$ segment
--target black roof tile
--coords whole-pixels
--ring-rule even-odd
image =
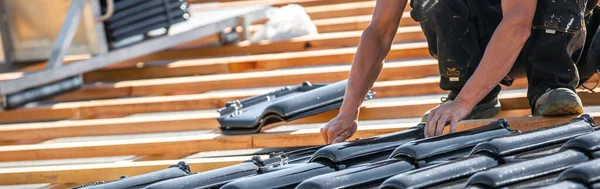
[[[217,119],[220,124],[221,131],[225,134],[243,134],[259,132],[263,126],[282,121],[290,121],[311,115],[320,113],[337,108],[341,106],[347,80],[342,81],[327,85],[319,84],[314,85],[309,82],[305,82],[301,85],[284,87],[279,90],[267,94],[227,103],[226,107],[219,109],[221,116]],[[370,99],[374,93],[369,93],[365,99]]]
[[[329,145],[321,149],[314,153],[311,159],[313,161],[319,159],[326,159],[330,161],[338,163],[344,161],[354,158],[366,156],[377,153],[384,152],[390,153],[392,151],[397,147],[407,142],[417,139],[423,138],[423,125],[420,125],[403,131],[382,135],[374,137],[347,142]]]
[[[549,146],[547,146],[539,148],[533,149],[529,151],[522,152],[515,155],[498,158],[506,163],[509,163],[525,161],[546,156],[554,154],[560,152],[560,151],[562,147],[563,143],[559,143]],[[484,154],[496,157],[497,156],[492,154],[486,153],[477,153],[480,154]]]
[[[318,146],[282,153],[273,153],[266,159],[254,158],[237,165],[187,176],[190,171],[184,163],[172,168],[104,184],[98,184],[91,187],[99,188],[126,188],[130,187],[165,188],[221,188],[225,189],[248,188],[369,188],[440,188],[448,189],[463,188],[479,189],[498,188],[577,188],[587,187],[600,189],[600,162],[597,160],[586,162],[595,157],[600,157],[600,131],[595,131],[589,117],[583,116],[567,123],[523,133],[516,134],[503,119],[475,129],[441,136],[423,139],[422,125],[403,131],[375,137],[326,146]],[[157,178],[149,175],[157,175],[162,177],[160,173],[176,169],[185,174],[168,178]]]
[[[383,180],[399,173],[417,168],[410,160],[396,159],[389,159],[386,160],[366,165],[347,169],[314,177],[306,180],[299,184],[295,189],[315,189],[338,188],[363,188],[374,184],[378,186]]]
[[[406,143],[395,149],[392,153],[390,157],[406,156],[418,161],[424,161],[425,164],[433,161],[445,160],[449,160],[450,158],[461,157],[468,155],[472,147],[485,140],[495,137],[504,136],[514,132],[508,129],[508,123],[504,120],[499,120],[478,128],[465,131],[418,140]]]
[[[288,159],[288,163],[290,164],[301,163],[305,163],[309,162],[310,159],[313,154],[324,146],[315,146],[313,147],[309,147],[286,152],[284,154]]]
[[[562,181],[555,184],[550,185],[541,187],[538,189],[589,189],[586,186],[579,183],[568,181]]]
[[[556,183],[556,181],[560,172],[554,172],[547,175],[536,176],[536,177],[529,179],[524,180],[513,184],[508,187],[502,187],[505,188],[537,188],[547,186]]]
[[[247,177],[238,179],[231,182],[220,188],[225,189],[243,189],[241,188],[253,189],[262,188],[260,189],[274,188],[293,187],[303,181],[314,176],[334,172],[335,169],[327,165],[322,164],[318,162],[313,162],[311,163],[303,164],[303,165],[264,174],[257,175],[252,177]]]
[[[145,189],[182,188],[180,189],[195,188],[211,186],[219,186],[234,179],[250,176],[257,175],[259,170],[259,168],[255,163],[248,162],[239,164],[222,168],[200,173],[168,180],[149,185]]]
[[[169,168],[162,170],[144,174],[122,179],[116,181],[110,182],[104,184],[88,186],[82,188],[89,189],[114,189],[137,188],[141,188],[150,184],[161,181],[176,178],[185,176],[191,173],[188,165],[183,162],[181,162],[176,165],[170,166]]]
[[[600,183],[600,159],[594,160],[579,164],[562,172],[558,179],[563,181],[565,180],[569,180],[574,182],[578,182],[585,185],[591,185],[596,183]]]
[[[535,179],[542,176],[557,173],[578,163],[588,161],[589,157],[585,154],[579,151],[573,150],[567,150],[551,155],[526,161],[504,165],[481,172],[475,174],[469,178],[468,185],[477,185],[494,188],[507,186],[528,180]]]
[[[381,186],[385,188],[427,188],[434,187],[437,185],[462,179],[467,178],[471,175],[477,172],[497,166],[500,163],[492,157],[475,155],[471,157],[466,158],[446,163],[410,171],[394,176],[386,180]]]
[[[574,148],[580,149],[585,151],[591,155],[598,151],[600,151],[600,131],[596,131],[591,133],[577,137],[568,141],[563,145],[563,149]]]
[[[569,122],[552,126],[521,133],[515,133],[508,136],[495,138],[479,144],[473,149],[472,153],[487,152],[492,153],[500,157],[514,155],[517,153],[551,145],[564,142],[572,138],[588,133],[593,132],[592,125],[588,119],[583,117],[573,119]]]

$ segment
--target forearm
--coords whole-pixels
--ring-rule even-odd
[[[476,105],[481,100],[509,73],[525,43],[530,35],[531,29],[528,25],[511,23],[511,22],[502,21],[494,33],[487,47],[479,66],[464,87],[456,99],[456,101],[460,101],[472,107]]]
[[[390,40],[389,35],[374,31],[371,29],[367,28],[363,33],[362,37],[352,64],[345,95],[343,103],[340,109],[341,114],[349,116],[354,116],[358,115],[358,110],[370,88],[376,80],[383,66],[383,62],[389,50],[393,39],[393,34]]]

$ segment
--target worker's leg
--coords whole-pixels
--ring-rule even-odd
[[[572,58],[575,52],[584,47],[585,33],[582,22],[583,7],[572,2],[566,2],[558,1],[554,2],[546,1],[539,1],[538,9],[534,20],[532,33],[523,50],[527,57],[527,75],[529,84],[528,91],[528,97],[533,114],[546,116],[553,115],[566,115],[582,113],[583,111],[581,101],[575,93],[575,89],[579,82],[579,77],[577,68]]]
[[[577,61],[577,67],[579,72],[580,80],[579,84],[581,85],[592,77],[597,71],[600,66],[600,8],[596,7],[593,12],[593,13],[586,17],[586,25],[587,33],[586,37],[585,46],[582,52],[576,52],[574,56],[574,60]],[[593,85],[591,86],[583,86],[590,89],[594,87]]]
[[[427,38],[430,53],[438,60],[440,75],[440,87],[445,90],[449,90],[448,99],[453,100],[458,94],[477,67],[482,57],[485,48],[490,39],[493,32],[499,23],[502,17],[500,11],[495,11],[496,5],[481,1],[471,1],[440,0],[436,2],[431,0],[413,0],[411,3],[413,9],[410,14],[416,21],[420,22],[422,28]],[[495,116],[500,111],[500,107],[497,96],[501,89],[498,84],[483,100],[482,99],[466,119],[487,118]]]

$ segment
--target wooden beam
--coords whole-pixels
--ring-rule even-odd
[[[146,155],[167,153],[174,152],[181,153],[217,150],[223,150],[266,147],[253,142],[257,140],[261,137],[270,135],[268,132],[252,135],[226,136],[215,134],[208,134],[200,136],[188,137],[168,137],[152,139],[137,139],[113,141],[103,141],[68,143],[59,143],[24,145],[4,146],[0,146],[0,161],[31,160],[86,157],[130,155]],[[406,102],[374,102],[368,101],[361,108],[360,120],[367,120],[417,117],[421,116],[425,111],[439,105],[439,99],[430,99],[428,100],[422,100]],[[529,107],[524,93],[501,95],[501,101],[504,110],[516,110],[518,113],[508,114],[512,117],[517,116],[525,116],[529,114]],[[316,123],[325,122],[332,118],[337,114],[337,110],[331,111],[297,120],[292,123],[296,124],[303,123]],[[581,94],[584,103],[591,105],[600,105],[600,99],[597,94],[591,93]],[[271,141],[274,145],[283,145],[279,147],[286,147],[287,146]],[[314,143],[309,142],[303,145],[314,145]],[[209,119],[214,121],[214,117]]]
[[[80,120],[4,125],[0,128],[0,136],[5,140],[44,140],[63,137],[142,133],[157,132],[179,131],[217,128],[218,123],[214,118],[218,117],[218,112],[207,114],[202,114],[153,117],[145,118],[121,118],[86,120]],[[132,102],[124,99],[112,104],[105,103],[91,104],[86,108],[99,114],[103,113],[114,114],[127,114],[149,112],[145,107],[157,107],[148,109],[155,111],[167,111],[205,109],[222,107],[226,101],[262,94],[271,90],[249,92],[237,93],[239,92],[225,94],[221,93],[191,95],[176,100],[163,97],[152,97],[146,101]],[[361,113],[363,119],[418,117],[425,111],[439,103],[436,98],[425,102],[411,102],[403,104],[394,103],[390,106],[372,105],[369,101],[365,103],[365,112]],[[378,94],[378,97],[392,97],[386,95],[397,95],[405,92],[412,95],[413,84],[398,82],[393,85],[386,83],[380,85],[378,81],[374,86],[375,91],[386,91]],[[302,123],[321,122],[335,116],[335,111],[314,116],[296,121],[296,123]],[[387,110],[383,108],[392,109],[393,113],[387,114],[377,112]],[[510,103],[518,101],[504,99],[502,100]],[[524,108],[507,105],[505,106],[516,108]],[[424,82],[437,83],[434,81],[425,81]],[[410,110],[401,114],[395,112],[400,112]],[[438,88],[436,84],[431,86]],[[189,107],[189,109],[177,107]],[[367,106],[373,108],[368,110]],[[396,88],[394,90],[387,88]]]
[[[117,114],[117,115],[148,112],[216,108],[222,105],[227,101],[261,94],[267,92],[258,91],[262,93],[233,93],[233,96],[229,95],[220,96],[210,95],[195,95],[175,97],[170,96],[127,99],[105,100],[76,103],[63,103],[55,105],[50,108],[79,108],[82,117],[87,118],[103,114]],[[196,92],[241,88],[276,86],[289,85],[296,85],[305,81],[310,81],[314,83],[327,82],[334,82],[346,79],[349,73],[349,66],[338,66],[340,67],[318,68],[310,68],[298,70],[279,70],[263,72],[255,72],[223,75],[217,76],[199,76],[206,78],[203,80],[198,80],[193,84]],[[411,61],[395,64],[386,64],[377,80],[384,81],[404,79],[419,78],[432,75],[436,75],[437,70],[436,60],[420,60],[416,61]],[[214,100],[202,102],[196,100],[205,99],[207,96]],[[176,105],[175,101],[186,101],[185,104]],[[384,88],[396,87],[400,85],[392,85]],[[166,102],[174,102],[171,104],[163,104]],[[190,92],[188,90],[181,90],[178,92],[185,91]],[[151,105],[154,103],[159,106]]]
[[[0,122],[13,122],[24,121],[45,120],[56,120],[68,118],[79,118],[79,111],[75,108],[64,108],[48,111],[48,108],[44,107],[40,108],[26,108],[14,110],[0,111]]]
[[[143,97],[120,99],[86,101],[82,102],[59,103],[52,106],[42,107],[37,108],[39,113],[32,114],[27,111],[29,109],[21,109],[5,112],[0,112],[0,121],[4,122],[25,121],[44,120],[46,115],[58,114],[65,109],[69,109],[75,111],[74,115],[87,119],[92,118],[115,117],[139,113],[161,112],[206,109],[219,108],[224,106],[225,102],[244,98],[262,94],[269,92],[274,89],[267,89],[263,90],[258,90],[231,92],[224,93],[222,92],[203,94],[169,96],[153,97]],[[403,78],[401,73],[419,73],[427,76],[427,69],[432,71],[436,69],[434,65],[423,64],[424,68],[413,67],[409,64],[400,66],[393,66],[387,63],[379,76],[379,81],[374,84],[373,90],[377,92],[377,98],[444,93],[439,87],[438,78],[432,77],[416,79],[400,80],[394,80]],[[315,82],[332,82],[344,79],[347,75],[347,69],[340,68],[338,69],[329,68],[324,72],[312,72],[319,73],[328,77],[315,77],[323,80],[309,80]],[[527,83],[525,79],[517,79],[510,88],[523,88],[527,87]],[[291,84],[297,84],[307,79],[299,76],[297,81],[289,80]],[[61,117],[56,117],[56,119],[65,119],[74,118],[72,114],[67,114]],[[284,72],[280,76],[292,79],[296,76]],[[596,82],[598,78],[594,77],[591,82]],[[273,80],[279,80],[275,74]],[[137,122],[133,122],[130,124],[137,124]],[[126,126],[130,123],[124,123]]]
[[[153,161],[78,165],[14,168],[0,169],[0,185],[24,184],[39,183],[56,183],[91,182],[103,180],[115,180],[124,175],[132,176],[160,170],[175,164],[181,160],[164,160],[160,161]],[[300,129],[293,131],[267,134],[255,135],[251,144],[256,147],[263,146],[274,146],[281,144],[280,146],[297,146],[307,143],[322,144],[322,140],[318,129]],[[512,128],[525,131],[561,123],[568,121],[577,116],[553,117],[552,118],[538,117],[507,118]],[[221,157],[219,158],[193,159],[185,160],[194,172],[202,172],[240,163],[250,157]],[[402,125],[394,124],[392,125],[375,125],[371,126],[361,125],[353,138],[365,138],[382,134],[403,130],[415,124],[410,124]],[[495,119],[485,119],[481,120],[471,120],[459,122],[458,131],[469,129],[487,124]],[[593,113],[596,122],[600,122],[600,113]]]
[[[336,63],[351,62],[353,58],[356,48],[349,48],[313,51],[273,54],[255,55],[240,57],[214,58],[189,61],[180,61],[163,66],[155,66],[146,68],[128,69],[121,70],[115,77],[130,77],[134,75],[142,75],[160,77],[169,77],[169,75],[189,75],[199,73],[205,73],[208,69],[212,74],[217,69],[227,69],[231,72],[238,72],[254,70],[271,70],[280,68],[317,65],[324,65]],[[110,88],[131,89],[131,95],[159,94],[171,94],[176,91],[179,92],[191,92],[199,90],[204,91],[197,85],[192,83],[211,78],[218,81],[218,77],[210,76],[206,77],[200,76],[194,76],[192,77],[186,77],[129,81],[120,82],[113,84],[85,87],[77,91],[60,96],[54,99],[62,100],[66,100],[115,97],[110,89],[110,94],[103,94],[102,90],[96,89],[100,86]],[[395,59],[425,57],[429,56],[426,43],[422,42],[417,43],[399,44],[393,45],[391,50],[387,57],[388,60]]]
[[[304,8],[307,14],[310,16],[311,20],[325,19],[329,18],[342,17],[354,16],[363,15],[372,15],[373,11],[375,7],[375,1],[366,1],[362,2],[357,2],[337,4],[326,5],[309,7]]]
[[[225,8],[245,6],[265,4],[263,5],[270,5],[275,7],[279,7],[284,6],[290,4],[296,4],[300,5],[304,7],[325,5],[351,2],[366,1],[364,0],[263,0],[241,1],[236,1],[230,0],[233,2],[222,2],[214,5],[198,6],[191,5],[190,9],[194,11],[211,10],[209,9]],[[190,0],[189,2],[190,4],[210,2],[211,1],[205,0]]]
[[[363,15],[361,16],[356,16],[336,18],[325,19],[317,20],[313,20],[313,23],[317,26],[317,30],[321,33],[344,31],[363,30],[367,28],[371,21],[372,15]],[[403,14],[400,23],[400,27],[409,26],[418,26],[419,24],[411,18],[410,14]]]
[[[203,94],[156,97],[143,97],[123,99],[99,100],[81,102],[59,103],[52,106],[40,107],[31,110],[27,108],[0,112],[0,122],[8,122],[46,120],[48,115],[57,115],[53,118],[60,119],[75,118],[75,116],[83,118],[91,118],[103,115],[125,115],[139,113],[171,111],[214,108],[222,107],[227,100],[234,100],[269,92],[265,91],[220,94]],[[196,83],[198,87],[203,86],[206,91],[213,90],[255,87],[290,85],[295,85],[307,80],[315,83],[320,82],[333,82],[346,79],[349,71],[349,66],[340,66],[325,68],[308,68],[301,71],[287,70],[247,73],[229,74],[218,76],[203,76],[207,79]],[[402,79],[409,77],[422,77],[436,74],[437,68],[435,60],[423,60],[421,61],[408,61],[401,64],[385,64],[382,72],[379,77],[379,81]],[[89,90],[84,97],[88,97],[100,94],[110,94],[102,97],[130,96],[130,88],[111,89],[107,86],[96,90]],[[385,91],[391,88],[400,87],[404,84],[424,84],[437,81],[430,79],[424,82],[408,83],[404,82],[387,83],[385,87],[376,88],[386,93],[393,93],[397,96],[402,96],[400,91],[395,90]],[[59,114],[66,109],[73,110],[73,114]],[[37,110],[35,114],[29,113],[33,110]],[[237,82],[243,79],[243,83]],[[427,85],[437,88],[437,86]],[[101,93],[106,91],[111,93]],[[211,78],[220,78],[215,80]]]
[[[183,56],[205,57],[210,56],[220,56],[246,54],[255,54],[268,53],[289,52],[333,48],[338,48],[358,45],[362,31],[352,31],[350,32],[345,32],[322,34],[315,36],[311,36],[301,37],[283,41],[266,41],[255,43],[244,42],[233,45],[214,47],[209,47],[186,49],[169,50],[156,53],[147,56],[144,58],[150,60],[167,59],[179,59]],[[169,76],[167,77],[193,75],[189,72],[172,72],[168,75],[160,75],[159,71],[152,72],[136,71],[139,73],[144,73],[131,75],[123,72],[131,72],[131,69],[122,70],[116,69],[105,69],[84,74],[84,78],[86,82],[106,81],[111,81],[127,79],[142,79]],[[400,42],[421,41],[425,39],[420,27],[406,27],[398,29],[394,42]],[[208,69],[193,74],[204,74],[221,73],[229,71],[224,67],[213,67],[216,69]]]
[[[317,27],[317,31],[320,33],[339,32],[346,31],[363,30],[367,28],[371,21],[373,15],[362,15],[358,16],[354,16],[324,19],[312,20],[313,24]],[[411,26],[418,26],[419,24],[418,22],[414,21],[408,13],[404,13],[402,17],[399,25],[400,27]],[[252,25],[248,27],[249,31],[252,33],[260,30],[263,26],[261,23],[256,25]]]

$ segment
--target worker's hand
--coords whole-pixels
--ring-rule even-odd
[[[326,144],[330,144],[335,143],[344,142],[353,135],[354,135],[357,130],[357,116],[346,116],[339,114],[327,123],[320,131],[323,138]]]
[[[443,103],[435,109],[431,110],[426,122],[425,131],[425,136],[429,137],[441,135],[445,126],[450,122],[450,133],[456,132],[457,123],[461,120],[465,118],[472,110],[473,106],[469,105],[466,103],[459,101],[450,101],[450,100]]]

